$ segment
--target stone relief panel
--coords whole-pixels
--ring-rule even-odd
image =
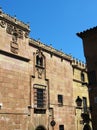
[[[37,68],[38,76],[38,78],[42,79],[42,75],[44,72],[44,70],[40,68]]]
[[[3,28],[5,28],[6,24],[6,22],[2,20],[0,20],[0,26]]]
[[[14,26],[10,24],[7,24],[6,32],[9,34],[12,34]]]
[[[18,49],[19,51],[18,46],[17,39],[17,35],[16,34],[12,36],[12,41],[10,43],[11,52],[16,53],[14,54],[18,54]]]
[[[28,31],[24,31],[21,29],[11,24],[4,21],[5,20],[0,20],[0,25],[2,28],[6,28],[6,32],[9,34],[14,35],[12,34],[16,32],[18,34],[18,38],[24,39],[23,38],[23,37],[28,38],[29,34],[29,32]]]
[[[26,37],[24,38],[28,38],[29,34],[29,32],[25,32],[24,36]]]
[[[28,38],[29,32],[25,30],[26,31],[22,30],[23,29],[18,26],[14,24],[9,23],[6,21],[2,19],[0,21],[0,27],[5,29],[5,30],[8,34],[12,35],[12,40],[10,42],[10,51],[13,53],[18,54],[19,49],[18,42],[18,38],[23,39],[24,38]]]

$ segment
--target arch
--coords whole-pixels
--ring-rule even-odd
[[[46,130],[44,126],[40,125],[41,126],[39,126],[34,130]]]
[[[44,56],[42,51],[41,50],[37,50],[36,55],[36,65],[40,66],[41,67],[45,67],[45,56]]]
[[[38,55],[36,57],[36,64],[40,66],[43,66],[43,57]]]
[[[83,130],[91,130],[91,128],[89,124],[85,124]]]

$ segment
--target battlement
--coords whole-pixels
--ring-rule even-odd
[[[86,70],[86,64],[83,62],[75,58],[72,58],[72,66],[77,68]]]

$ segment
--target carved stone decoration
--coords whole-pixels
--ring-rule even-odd
[[[2,20],[0,22],[0,26],[3,28],[5,28],[6,24],[6,22]]]
[[[18,30],[18,37],[22,39],[23,39],[23,31],[19,29]]]
[[[42,79],[43,69],[39,68],[37,68],[38,74],[38,78]]]
[[[18,29],[15,27],[13,27],[13,35],[17,35],[18,37]]]
[[[9,24],[7,24],[6,32],[9,34],[12,34],[13,32],[13,27],[14,29],[13,25]]]
[[[17,35],[15,35],[17,34],[13,35],[11,43],[10,42],[11,52],[12,52],[16,54],[18,54],[18,46],[17,39]]]
[[[26,31],[25,34],[25,38],[28,38],[29,32]]]
[[[18,34],[17,37],[23,39],[23,31],[20,29],[10,24],[7,24],[6,32],[9,34],[14,35],[14,34]]]

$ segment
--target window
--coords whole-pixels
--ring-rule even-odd
[[[39,88],[35,88],[34,91],[34,104],[36,108],[45,108],[46,104],[45,98],[46,99],[45,89]]]
[[[94,71],[90,71],[89,73],[88,71],[88,76],[89,84],[92,85],[96,84],[96,72]]]
[[[39,55],[37,55],[36,58],[36,65],[41,66],[43,66],[43,57]]]
[[[64,130],[64,125],[59,125],[59,130]]]
[[[85,76],[83,72],[81,72],[81,81],[84,82],[85,82]]]
[[[83,97],[83,109],[84,113],[87,113],[87,98],[85,97]]]
[[[58,103],[59,105],[63,105],[63,95],[58,95]]]
[[[43,101],[43,89],[37,89],[37,107],[43,107],[44,106]]]

